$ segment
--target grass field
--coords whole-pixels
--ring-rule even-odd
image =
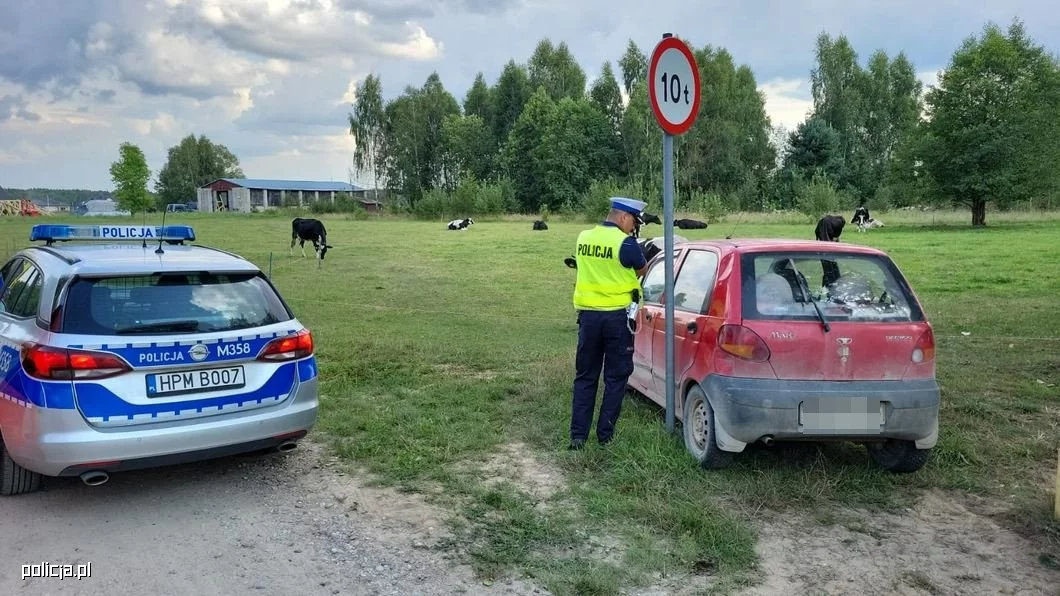
[[[602,594],[649,582],[655,572],[711,574],[719,592],[755,581],[755,534],[751,521],[765,511],[810,513],[825,520],[835,507],[896,508],[908,505],[920,489],[939,488],[979,494],[1009,504],[1006,523],[1039,541],[1044,556],[1060,557],[1060,524],[1050,519],[1060,425],[1060,274],[1060,216],[1036,218],[1018,214],[988,214],[988,229],[970,230],[967,213],[930,214],[897,212],[880,216],[889,226],[860,235],[848,226],[842,240],[888,250],[911,281],[935,326],[943,400],[940,444],[925,469],[913,475],[890,475],[870,466],[863,448],[839,445],[752,449],[730,470],[705,473],[696,468],[677,435],[666,435],[660,409],[634,397],[626,401],[614,445],[571,454],[566,449],[576,330],[571,298],[574,273],[562,265],[584,223],[551,222],[548,232],[533,232],[528,221],[479,221],[465,233],[447,232],[443,223],[323,216],[333,248],[321,272],[310,259],[288,255],[289,218],[269,215],[186,216],[203,243],[234,250],[268,270],[278,287],[316,338],[322,381],[322,408],[317,437],[325,438],[343,455],[387,483],[423,493],[457,511],[454,547],[467,554],[485,580],[516,572],[532,575],[557,594]],[[518,483],[488,483],[490,458],[506,452],[508,459],[531,458],[559,475],[562,489],[543,497]],[[736,237],[812,238],[813,226],[793,216],[749,216],[739,219]],[[3,249],[25,245],[32,219],[0,219]],[[706,229],[680,232],[688,238],[720,238],[733,231],[737,216]],[[622,544],[613,557],[590,556],[588,544],[604,539]],[[647,235],[662,235],[662,226],[649,226]]]

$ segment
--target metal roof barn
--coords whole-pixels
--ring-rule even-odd
[[[277,208],[282,206],[301,207],[323,200],[334,202],[336,193],[347,193],[356,200],[365,201],[365,189],[345,182],[286,180],[221,178],[198,188],[198,205],[201,212],[233,211],[240,212]]]

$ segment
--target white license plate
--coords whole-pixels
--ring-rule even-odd
[[[240,365],[228,367],[147,375],[146,380],[148,397],[158,397],[244,387],[246,385],[244,367]]]
[[[884,423],[883,404],[877,399],[849,398],[819,398],[806,400],[799,405],[799,423],[802,430],[814,434],[876,434],[880,432]]]

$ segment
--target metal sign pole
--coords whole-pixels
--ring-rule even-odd
[[[673,432],[675,428],[675,384],[674,305],[674,288],[673,193],[673,136],[664,132],[663,139],[663,194],[665,265],[665,371],[666,426],[667,432]]]
[[[674,307],[674,163],[674,136],[686,133],[697,119],[700,103],[700,76],[693,52],[686,44],[669,33],[665,33],[662,40],[656,47],[649,62],[649,98],[653,112],[663,131],[663,199],[665,298],[664,310],[666,430],[672,433],[675,427],[677,378],[675,366]]]

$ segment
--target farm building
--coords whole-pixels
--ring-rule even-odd
[[[378,208],[378,202],[366,198],[365,189],[342,182],[250,179],[221,178],[198,188],[198,207],[200,212],[229,211],[244,212],[286,206],[307,206],[318,201],[333,201],[337,193],[347,193],[355,200],[361,201],[365,208],[371,210]]]

